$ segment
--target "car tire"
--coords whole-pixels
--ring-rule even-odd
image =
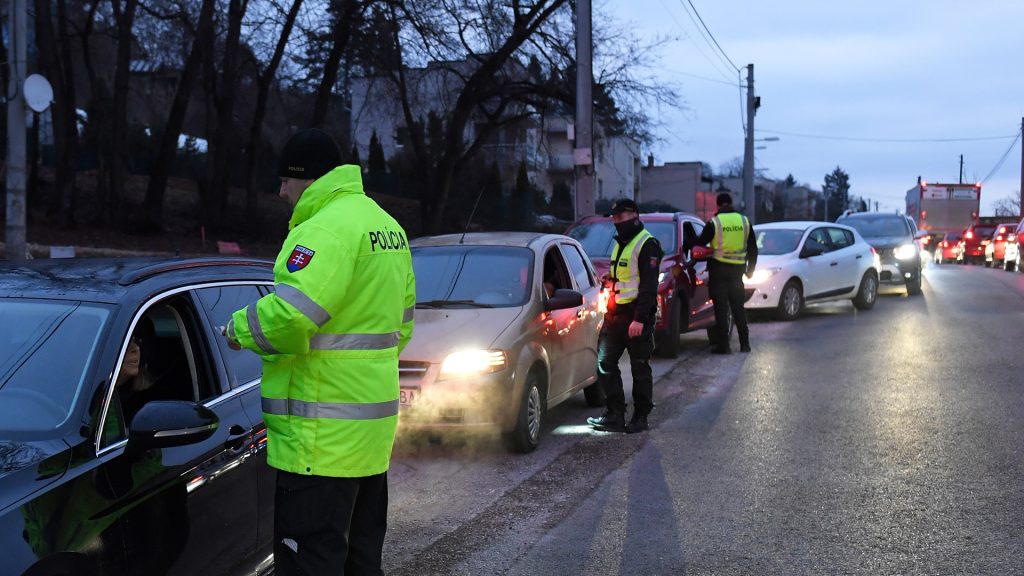
[[[1004,271],[1013,271],[1015,268],[1015,263],[1007,259],[1003,263],[1003,267]]]
[[[688,310],[688,303],[685,298],[677,295],[670,300],[670,315],[664,331],[657,338],[655,350],[658,356],[665,358],[673,359],[678,357],[680,353],[680,335],[683,331],[682,322],[682,314],[684,310]]]
[[[539,444],[540,434],[544,419],[544,396],[539,379],[532,371],[527,376],[523,394],[518,405],[515,428],[507,436],[506,440],[510,451],[518,453],[529,453],[536,449]]]
[[[922,279],[920,270],[918,270],[914,276],[912,280],[908,280],[906,284],[906,288],[908,296],[915,296],[921,294],[922,284]]]
[[[804,304],[802,290],[798,282],[794,280],[790,280],[784,287],[781,292],[777,312],[778,318],[783,321],[792,321],[797,319],[801,314]]]
[[[605,396],[603,390],[598,382],[596,382],[584,388],[584,396],[587,406],[592,407],[603,407],[605,404]]]
[[[877,299],[878,289],[878,279],[876,275],[873,271],[869,271],[863,277],[853,302],[854,306],[860,310],[867,310],[872,309]]]

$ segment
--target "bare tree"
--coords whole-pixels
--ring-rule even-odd
[[[110,142],[110,183],[105,204],[107,209],[103,212],[109,217],[116,217],[121,211],[120,201],[124,188],[126,169],[128,118],[128,97],[132,48],[134,39],[133,30],[139,0],[111,0],[117,39],[113,93],[112,127]]]
[[[1019,192],[994,201],[995,215],[998,216],[1006,216],[1019,217],[1021,214],[1020,195]]]

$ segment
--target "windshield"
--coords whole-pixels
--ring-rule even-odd
[[[988,238],[992,236],[995,230],[995,226],[978,225],[974,227],[973,232],[973,238],[976,239],[982,238],[980,239]]]
[[[840,223],[847,225],[855,229],[863,236],[867,238],[874,237],[883,237],[906,236],[910,235],[910,231],[905,220],[901,217],[897,216],[880,216],[876,217],[860,217],[844,219]]]
[[[610,258],[615,240],[616,230],[611,220],[586,223],[573,228],[566,234],[580,242],[588,256],[592,258]],[[654,221],[652,222],[644,222],[644,226],[659,242],[663,250],[670,253],[676,250],[676,223],[672,221]]]
[[[413,265],[416,279],[417,304],[421,306],[454,307],[505,307],[520,306],[528,302],[532,284],[533,250],[521,247],[481,246],[441,246],[412,248]]]
[[[82,389],[83,382],[95,357],[103,327],[109,315],[107,309],[75,302],[64,302],[4,299],[0,303],[0,318],[4,319],[0,331],[0,430],[17,431],[46,430],[56,428],[67,419]]]
[[[779,229],[759,230],[755,229],[757,247],[759,255],[778,255],[790,253],[796,250],[804,233],[804,230],[784,229]]]

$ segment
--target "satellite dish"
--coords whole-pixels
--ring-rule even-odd
[[[38,113],[45,112],[53,101],[53,90],[51,85],[46,78],[38,74],[32,74],[24,81],[24,97],[27,104],[32,110]]]

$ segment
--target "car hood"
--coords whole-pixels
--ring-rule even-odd
[[[439,363],[451,352],[458,349],[475,348],[486,349],[491,347],[498,338],[516,318],[522,314],[523,307],[517,307],[478,309],[447,308],[443,309],[416,308],[413,336],[401,355],[401,360],[420,361]]]
[[[0,511],[50,484],[60,478],[66,471],[70,462],[71,450],[65,442],[57,440],[39,441],[18,441],[0,440]]]
[[[772,255],[758,255],[757,260],[757,268],[766,269],[768,268],[781,267],[793,259],[793,253],[788,254]]]
[[[904,236],[895,236],[893,237],[865,237],[866,241],[877,250],[896,248],[901,245],[912,242],[911,238]]]

